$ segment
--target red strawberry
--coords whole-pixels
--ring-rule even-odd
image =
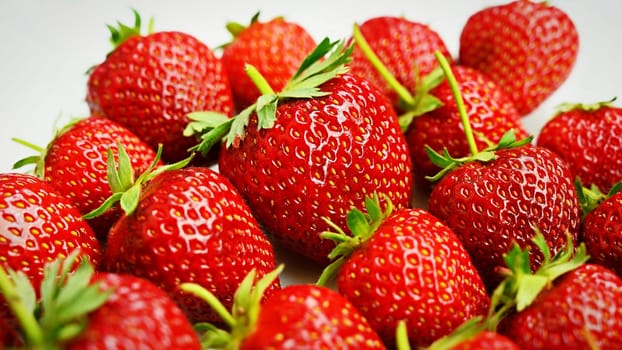
[[[498,143],[508,130],[513,130],[516,137],[520,139],[529,136],[523,127],[517,110],[501,89],[489,78],[480,72],[466,66],[454,65],[452,69],[459,88],[475,139],[475,143],[481,150],[493,143]],[[461,157],[468,156],[472,151],[468,145],[457,104],[452,92],[452,88],[447,80],[428,92],[441,102],[441,106],[431,111],[414,118],[406,134],[415,174],[421,180],[427,176],[432,176],[441,169],[432,163],[426,151],[427,146],[440,153],[444,148],[454,157]]]
[[[110,271],[128,273],[151,280],[170,294],[178,303],[192,321],[212,321],[216,316],[206,305],[179,290],[179,284],[185,282],[195,282],[204,286],[216,295],[227,305],[231,305],[234,291],[249,270],[255,267],[260,275],[274,269],[275,259],[272,248],[246,204],[235,189],[226,178],[210,169],[203,167],[188,167],[182,169],[162,171],[146,183],[135,209],[122,216],[111,229],[104,258],[105,268]],[[278,280],[269,291],[279,288]]]
[[[40,157],[35,157],[37,164],[36,173],[54,186],[59,193],[73,203],[80,213],[84,215],[94,210],[115,192],[127,190],[114,187],[113,191],[108,183],[107,166],[109,149],[116,159],[119,153],[118,146],[122,145],[133,168],[142,173],[156,160],[156,154],[151,148],[128,129],[107,118],[90,116],[74,122],[64,127],[49,144]],[[109,229],[121,214],[120,206],[115,206],[101,215],[88,221],[101,242],[105,241]],[[127,179],[130,183],[134,179]]]
[[[358,310],[340,294],[330,288],[307,284],[291,285],[275,292],[260,304],[265,289],[281,270],[277,269],[254,284],[255,274],[251,271],[236,293],[236,302],[231,309],[231,313],[221,304],[213,302],[214,296],[205,299],[218,310],[229,328],[228,332],[221,330],[209,330],[202,337],[205,346],[209,347],[246,350],[259,349],[385,349],[381,340]],[[210,292],[196,285],[184,284],[183,289],[201,296],[210,296]]]
[[[408,92],[415,93],[425,77],[429,75],[438,65],[434,55],[437,50],[450,60],[451,56],[443,40],[435,30],[424,24],[412,21],[404,17],[386,16],[380,16],[368,19],[360,25],[352,40],[356,40],[355,48],[352,54],[352,60],[349,64],[352,74],[358,75],[368,80],[387,96],[397,111],[401,112],[412,107],[406,105],[411,101],[404,101],[393,88],[377,70],[372,62],[377,58],[393,76]],[[364,49],[364,45],[374,52],[375,58],[367,57],[371,54]],[[365,42],[361,42],[361,35]]]
[[[529,269],[529,252],[515,246],[506,257],[509,268],[506,272],[506,278],[493,295],[493,299],[501,300],[498,306],[507,310],[509,314],[501,322],[498,331],[509,337],[522,349],[619,349],[622,344],[620,336],[622,330],[619,321],[622,317],[622,279],[609,269],[597,264],[584,264],[588,258],[584,246],[580,246],[575,250],[572,244],[568,244],[558,255],[552,256],[543,237],[539,234],[535,239],[535,244],[539,247],[546,258],[540,268],[533,273]]]
[[[66,199],[57,193],[51,185],[32,175],[13,173],[0,174],[0,265],[14,270],[23,272],[37,289],[41,283],[45,264],[59,257],[65,257],[75,249],[79,249],[82,255],[97,265],[101,258],[101,247],[93,232],[76,208]],[[5,311],[4,300],[0,304],[0,319]]]
[[[9,272],[11,280],[0,266],[0,278],[4,282],[0,288],[3,294],[12,296],[11,305],[20,323],[26,349],[106,349],[110,348],[123,349],[201,349],[198,337],[191,324],[173,300],[163,291],[150,282],[134,276],[105,273],[94,274],[94,267],[85,261],[77,268],[73,267],[74,254],[65,259],[58,259],[47,265],[44,280],[40,289],[41,300],[29,299],[36,293],[23,274]]]
[[[572,19],[563,11],[544,2],[525,0],[515,0],[506,4],[487,7],[473,14],[464,25],[460,38],[459,59],[461,64],[475,68],[490,76],[510,97],[521,115],[526,115],[536,108],[555,91],[568,77],[576,61],[579,45],[579,37]]]
[[[246,65],[251,64],[261,73],[274,90],[281,91],[294,74],[304,59],[316,47],[316,42],[304,27],[294,22],[288,21],[281,17],[277,17],[265,22],[258,21],[258,13],[251,21],[250,25],[245,26],[235,23],[229,23],[228,27],[234,36],[233,41],[226,45],[222,53],[222,61],[228,75],[237,109],[241,110],[254,103],[261,94],[253,82],[246,73]]]
[[[459,239],[449,227],[427,212],[417,208],[392,211],[391,204],[383,213],[376,198],[366,200],[368,217],[356,208],[348,213],[348,223],[354,237],[349,237],[340,229],[333,233],[325,233],[324,237],[331,238],[340,243],[331,254],[332,259],[338,258],[320,277],[319,284],[322,285],[336,272],[338,290],[362,313],[387,344],[394,344],[398,320],[406,320],[409,341],[419,347],[428,345],[439,338],[450,333],[468,319],[486,314],[490,301],[481,278]]]
[[[551,149],[565,160],[569,165],[573,177],[579,176],[583,185],[589,187],[596,185],[600,190],[607,192],[613,185],[622,180],[622,108],[613,106],[610,101],[592,104],[568,104],[561,107],[559,112],[550,119],[541,129],[537,142],[539,146]]]
[[[87,100],[92,114],[105,116],[128,128],[153,148],[163,145],[163,159],[168,162],[177,161],[187,157],[189,148],[196,144],[196,139],[183,136],[183,130],[188,122],[186,114],[195,111],[214,111],[229,116],[233,114],[233,100],[228,80],[221,63],[209,47],[191,35],[177,31],[158,32],[140,35],[140,17],[136,14],[136,23],[134,29],[121,24],[121,30],[111,29],[116,46],[114,50],[107,55],[106,60],[92,70],[89,77]]]

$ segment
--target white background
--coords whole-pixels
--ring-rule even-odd
[[[134,23],[131,8],[138,9],[145,23],[151,17],[155,18],[155,30],[178,30],[190,33],[214,49],[231,38],[224,25],[229,21],[247,23],[255,12],[261,11],[261,20],[281,15],[304,26],[318,41],[327,36],[334,40],[349,37],[353,23],[380,15],[400,15],[412,20],[427,24],[441,35],[452,54],[457,55],[461,30],[469,15],[486,6],[498,4],[504,1],[483,0],[337,1],[280,1],[276,0],[258,1],[227,0],[223,1],[121,1],[117,0],[55,1],[0,0],[0,171],[8,173],[16,160],[28,155],[33,155],[31,151],[11,141],[10,137],[18,137],[45,146],[50,139],[56,124],[63,125],[71,116],[86,116],[88,111],[84,98],[86,94],[87,69],[103,60],[110,49],[109,34],[106,24],[115,24],[117,20],[130,24]],[[578,60],[570,77],[558,91],[533,113],[523,119],[526,127],[533,135],[552,114],[556,105],[562,102],[590,102],[607,100],[615,96],[621,97],[617,104],[622,106],[622,0],[549,0],[550,3],[563,9],[575,22],[580,35],[580,47]],[[289,274],[298,275],[307,267],[290,267]]]

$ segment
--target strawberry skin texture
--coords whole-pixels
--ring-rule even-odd
[[[513,129],[517,139],[525,138],[529,135],[522,125],[521,118],[514,105],[500,88],[489,78],[482,73],[466,66],[454,65],[452,69],[462,95],[466,110],[478,149],[485,149],[488,145],[487,141],[497,143],[508,130]],[[441,84],[429,92],[442,102],[442,106],[430,112],[415,118],[406,132],[406,138],[408,143],[416,178],[426,184],[425,176],[431,176],[442,170],[431,162],[425,150],[426,145],[440,153],[446,148],[453,157],[463,157],[471,153],[465,137],[464,130],[456,103],[447,80],[443,80]]]
[[[598,263],[611,269],[616,272],[620,277],[622,274],[622,192],[619,192],[604,201],[596,208],[585,216],[581,225],[581,240],[585,243],[588,255],[590,256],[592,262]]]
[[[581,109],[575,109],[557,114],[544,125],[538,137],[537,145],[551,149],[568,162],[572,175],[580,177],[583,185],[587,187],[595,185],[605,194],[613,185],[622,180],[622,108],[610,106],[603,106],[593,111],[589,111]]]
[[[225,47],[222,54],[222,61],[230,81],[236,106],[239,111],[254,103],[261,94],[255,85],[246,73],[245,68],[246,64],[252,64],[262,75],[274,91],[281,91],[306,57],[316,46],[316,42],[307,30],[296,23],[287,21],[279,17],[266,22],[254,22],[237,35],[232,42]]]
[[[443,40],[438,33],[427,25],[409,20],[403,17],[386,16],[372,17],[359,25],[359,29],[371,48],[381,61],[395,77],[399,83],[412,92],[423,77],[427,76],[438,64],[434,54],[437,50],[444,56],[451,60],[451,56]],[[355,46],[349,66],[352,74],[358,75],[368,80],[377,87],[389,98],[396,110],[400,112],[400,105],[397,93],[389,86],[385,80],[376,70],[359,47]]]
[[[622,328],[619,321],[622,317],[622,279],[610,270],[602,266],[594,264],[586,264],[561,277],[552,288],[539,295],[529,307],[503,321],[500,332],[512,339],[523,349],[590,349],[595,348],[603,350],[619,349],[622,344],[621,336]],[[595,347],[585,338],[591,338],[594,342]]]
[[[187,150],[198,142],[195,138],[182,136],[183,131],[189,120],[186,116],[189,112],[202,111],[210,111],[219,112],[229,116],[233,115],[233,99],[228,79],[220,61],[206,45],[190,35],[179,32],[159,32],[144,36],[132,36],[110,53],[104,62],[98,65],[90,74],[88,82],[87,100],[92,115],[103,115],[128,128],[153,148],[163,145],[163,159],[168,163],[186,158],[189,154]]]
[[[65,348],[69,350],[92,349],[189,349],[201,349],[198,337],[189,321],[174,301],[161,289],[147,280],[126,274],[100,273],[93,278],[92,283],[98,283],[103,290],[113,290],[107,301],[99,308],[89,314],[87,326],[78,338],[70,341]]]
[[[478,350],[482,349],[491,350],[522,350],[519,346],[507,337],[498,333],[490,331],[482,331],[473,337],[451,348],[451,350]]]
[[[132,215],[121,217],[111,229],[104,257],[105,266],[110,272],[127,273],[148,279],[168,292],[177,302],[192,321],[219,322],[220,318],[211,309],[207,303],[180,290],[179,283],[193,282],[201,285],[217,296],[226,307],[231,307],[233,294],[241,281],[253,267],[260,277],[275,269],[275,259],[271,244],[264,235],[247,206],[231,184],[223,176],[208,168],[198,166],[163,172],[148,183],[142,194],[137,208]],[[268,290],[267,295],[280,286],[278,279]]]
[[[363,208],[365,197],[374,193],[387,194],[396,207],[408,207],[411,202],[413,189],[411,163],[406,144],[393,109],[381,93],[367,82],[351,74],[344,74],[320,86],[321,90],[330,94],[319,98],[289,100],[278,105],[274,127],[258,131],[256,127],[256,115],[253,115],[245,136],[238,145],[222,149],[219,161],[219,171],[232,182],[249,204],[255,216],[283,247],[323,264],[328,262],[327,256],[334,247],[334,241],[321,239],[319,234],[330,228],[323,218],[328,218],[341,227],[346,227],[345,221],[346,213],[353,207]]]
[[[551,151],[541,147],[527,146],[497,151],[497,159],[487,163],[473,162],[467,163],[453,170],[438,182],[430,194],[429,201],[429,210],[454,230],[468,251],[488,288],[494,288],[501,278],[494,269],[505,265],[503,256],[512,246],[514,241],[522,247],[530,246],[533,253],[538,251],[532,241],[535,226],[540,229],[554,254],[567,242],[566,232],[570,234],[575,244],[578,238],[580,219],[580,208],[570,172],[565,162]],[[543,255],[534,253],[531,256],[532,270],[541,264]]]
[[[81,214],[87,214],[101,205],[112,193],[107,178],[107,149],[111,149],[116,160],[118,152],[117,141],[122,145],[129,157],[136,176],[146,170],[153,162],[155,158],[155,153],[147,144],[126,128],[104,117],[97,117],[93,116],[81,120],[51,142],[46,153],[44,179],[52,184],[59,193],[72,202]],[[105,241],[108,231],[121,214],[120,206],[115,206],[100,216],[87,221],[101,242]]]
[[[579,37],[572,19],[560,9],[543,2],[524,0],[516,0],[503,5],[487,7],[473,14],[463,27],[460,39],[459,56],[460,63],[477,69],[490,76],[511,98],[521,115],[526,115],[537,107],[555,91],[569,76],[576,61],[579,47]]]
[[[290,285],[276,292],[262,304],[257,323],[257,328],[242,342],[240,350],[262,349],[386,349],[377,334],[362,315],[350,302],[334,290],[325,287],[310,285]]]
[[[439,220],[426,211],[416,208],[396,211],[385,220],[364,245],[350,256],[341,268],[337,277],[337,290],[356,306],[387,344],[394,344],[397,321],[406,319],[411,346],[427,346],[435,340],[449,333],[465,321],[479,315],[485,315],[490,302],[483,283],[468,254],[454,232]]]

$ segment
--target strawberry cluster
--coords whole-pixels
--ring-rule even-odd
[[[44,149],[19,140],[41,153],[16,162],[16,168],[35,163],[34,173],[0,173],[0,347],[39,349],[135,348],[148,349],[410,349],[530,349],[569,348],[616,349],[622,346],[622,224],[622,110],[612,102],[563,104],[534,140],[522,125],[523,118],[545,101],[570,76],[580,45],[574,22],[559,8],[540,2],[517,0],[473,13],[462,29],[459,54],[453,58],[439,34],[428,26],[403,17],[379,16],[354,25],[351,37],[317,42],[301,25],[279,18],[263,21],[256,14],[248,25],[229,23],[232,41],[214,50],[186,32],[169,31],[141,33],[141,17],[135,12],[135,25],[110,26],[114,49],[90,72],[85,95],[92,114],[63,127]],[[296,259],[321,270],[316,283],[288,283],[282,278]],[[283,259],[279,251],[295,258]]]

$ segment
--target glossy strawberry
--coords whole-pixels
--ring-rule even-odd
[[[187,157],[189,148],[196,144],[196,139],[183,136],[183,130],[188,121],[186,114],[191,112],[208,110],[230,116],[233,112],[233,100],[228,79],[220,61],[208,46],[189,34],[177,31],[166,31],[150,33],[146,35],[140,35],[140,17],[136,14],[136,27],[123,26],[121,31],[113,29],[113,40],[117,42],[114,50],[107,55],[105,61],[96,66],[90,73],[88,81],[88,93],[86,98],[93,115],[102,115],[128,128],[153,148],[163,145],[163,159],[167,162],[178,161]]]
[[[98,265],[101,259],[101,247],[92,230],[81,216],[77,209],[65,198],[58,194],[50,184],[32,175],[13,173],[0,174],[0,265],[18,271],[22,271],[37,290],[43,277],[43,271],[45,264],[59,257],[65,257],[75,249],[79,249],[81,255]],[[4,301],[0,305],[0,314],[6,313]]]
[[[246,204],[228,180],[211,169],[203,167],[187,167],[182,169],[162,171],[145,184],[135,209],[119,219],[111,229],[104,258],[105,266],[109,271],[129,273],[150,280],[170,294],[178,303],[192,321],[214,321],[215,315],[207,305],[179,290],[179,284],[185,282],[195,282],[206,287],[227,305],[231,305],[234,291],[250,269],[255,268],[262,274],[275,268],[275,260],[271,244],[264,235]],[[269,292],[280,287],[277,280]]]
[[[577,30],[571,18],[563,11],[545,2],[526,0],[515,0],[508,3],[486,7],[470,16],[461,31],[459,54],[459,63],[477,69],[490,76],[508,95],[515,105],[521,115],[526,115],[535,109],[554,92],[568,77],[576,61],[579,47],[579,39]]]
[[[280,91],[295,73],[305,57],[315,48],[316,42],[307,30],[297,23],[289,21],[280,16],[267,21],[260,21],[257,14],[248,26],[243,26],[233,23],[228,26],[234,37],[231,43],[227,44],[222,53],[222,61],[230,81],[235,103],[238,109],[241,110],[254,103],[261,93],[246,73],[246,64],[250,64],[258,69],[275,91]]]
[[[423,177],[432,176],[440,170],[437,166],[432,163],[425,148],[429,147],[440,153],[444,148],[454,157],[463,157],[472,153],[465,137],[465,132],[451,86],[446,79],[429,92],[441,102],[441,106],[431,111],[415,117],[406,132],[406,136],[416,176],[422,183],[429,183]],[[521,122],[519,113],[503,91],[489,78],[480,72],[466,66],[454,65],[452,69],[460,91],[477,147],[481,150],[492,143],[497,144],[508,130],[513,130],[516,138],[521,139],[528,135]]]
[[[348,300],[332,289],[311,284],[290,285],[273,293],[262,302],[264,290],[282,269],[281,266],[257,281],[254,271],[251,271],[236,293],[236,299],[230,313],[223,305],[213,303],[213,297],[204,299],[219,311],[228,328],[227,330],[209,329],[202,335],[203,345],[209,348],[236,349],[244,350],[261,349],[386,349],[381,340],[363,316]],[[209,292],[199,286],[185,283],[182,288],[197,295],[210,296]]]
[[[450,228],[426,211],[417,208],[392,211],[391,205],[383,212],[376,198],[367,200],[368,217],[356,208],[348,214],[348,223],[355,237],[349,238],[342,230],[323,235],[328,238],[333,238],[340,243],[330,255],[336,261],[327,268],[318,281],[322,286],[336,269],[337,288],[366,318],[387,344],[394,344],[398,320],[406,320],[409,342],[418,347],[425,346],[450,333],[464,322],[474,317],[486,314],[490,301],[481,278],[459,239]]]
[[[413,21],[405,17],[389,16],[379,16],[370,18],[360,24],[359,29],[368,46],[382,63],[405,89],[414,94],[424,78],[438,66],[434,53],[438,51],[451,60],[451,56],[441,36],[432,28],[425,24]],[[365,51],[361,49],[361,44],[358,40],[349,65],[352,74],[358,75],[368,80],[386,95],[399,113],[403,112],[407,108],[394,89],[376,69]]]
[[[622,108],[616,107],[609,102],[591,104],[569,104],[561,106],[560,110],[542,127],[538,137],[537,144],[552,150],[564,159],[568,164],[574,177],[578,176],[585,187],[590,187],[595,184],[601,191],[606,192],[615,184],[622,180]]]

